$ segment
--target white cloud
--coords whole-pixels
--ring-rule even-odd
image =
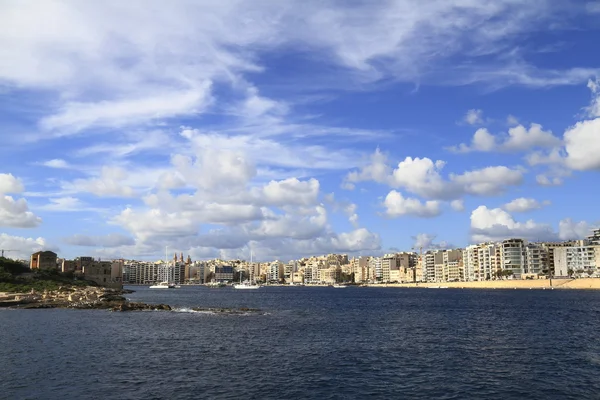
[[[535,123],[530,125],[529,130],[522,125],[510,128],[508,132],[509,135],[507,140],[502,145],[503,150],[510,151],[524,151],[534,147],[549,148],[556,146],[560,144],[560,139],[554,136],[551,131],[544,131],[541,125]]]
[[[289,178],[281,181],[272,181],[262,188],[260,195],[265,200],[266,204],[279,206],[286,205],[302,205],[307,206],[316,204],[319,192],[319,181],[313,178],[306,181],[301,181],[295,178]]]
[[[452,200],[450,204],[452,209],[459,212],[464,211],[465,207],[464,204],[464,200],[460,199],[456,199],[458,200]]]
[[[548,177],[547,175],[541,174],[536,176],[536,181],[539,185],[544,186],[559,186],[563,184],[563,180],[561,178],[557,177]]]
[[[499,208],[489,209],[485,206],[480,206],[471,213],[471,240],[474,242],[499,241],[509,238],[521,238],[534,241],[549,240],[555,240],[557,236],[550,225],[547,224],[537,223],[531,219],[525,222],[518,222],[507,212]]]
[[[385,215],[392,218],[403,216],[432,217],[439,215],[441,213],[439,201],[427,201],[423,203],[419,200],[415,198],[406,198],[400,193],[392,189],[388,194],[385,199],[383,204],[386,208]]]
[[[413,241],[414,241],[413,245],[413,249],[418,250],[416,251],[425,250],[444,249],[454,247],[445,241],[443,241],[437,244],[433,243],[437,236],[438,235],[424,233],[420,233],[412,237]]]
[[[163,119],[182,115],[199,113],[203,111],[210,101],[210,84],[204,84],[196,88],[185,92],[161,93],[151,97],[145,96],[141,98],[90,103],[72,102],[65,104],[59,113],[45,118],[41,121],[41,128],[58,131],[58,135],[78,132],[92,126],[119,127],[147,122],[156,119]]]
[[[590,118],[596,118],[600,117],[600,79],[596,79],[595,81],[589,80],[587,86],[591,90],[592,98],[590,106],[586,108],[587,116]]]
[[[526,212],[539,209],[550,204],[549,201],[540,202],[534,199],[530,198],[517,198],[506,204],[503,207],[506,211],[511,212]]]
[[[596,170],[600,169],[600,118],[583,121],[577,123],[566,131],[564,135],[565,143],[565,148],[567,155],[566,162],[569,167],[576,170]]]
[[[41,224],[42,220],[29,210],[27,203],[25,199],[15,199],[11,196],[6,195],[2,196],[0,193],[0,227],[32,228]]]
[[[492,134],[485,128],[481,128],[476,131],[470,145],[464,144],[448,148],[452,152],[464,153],[476,151],[485,152],[499,151],[504,152],[520,152],[535,148],[551,148],[561,145],[560,139],[554,136],[551,131],[544,131],[541,125],[537,124],[531,124],[528,130],[522,125],[512,126],[508,131],[508,135],[500,135],[496,136]]]
[[[353,183],[364,181],[374,181],[380,183],[387,183],[392,169],[387,164],[387,156],[377,148],[370,158],[370,162],[358,171],[352,171],[346,176],[344,184],[346,189],[353,189],[354,187]]]
[[[0,173],[0,194],[14,194],[23,193],[24,187],[20,179],[16,178],[12,174]]]
[[[461,190],[468,194],[486,196],[491,196],[500,194],[509,186],[517,186],[521,184],[523,180],[523,172],[517,169],[513,169],[503,166],[494,166],[472,171],[468,171],[460,175],[455,175],[451,174],[450,178],[452,182],[461,186]]]
[[[76,234],[63,239],[64,242],[71,245],[87,247],[109,247],[130,246],[135,244],[134,238],[118,233],[111,233],[103,236],[91,236],[80,234]]]
[[[62,186],[66,193],[79,193],[77,192],[91,193],[100,197],[134,197],[135,191],[124,183],[129,174],[125,169],[119,167],[103,166],[100,172],[100,176],[96,178],[82,179],[77,179],[72,182],[63,182]]]
[[[83,203],[80,199],[70,196],[66,196],[66,197],[48,198],[49,203],[39,206],[35,207],[35,209],[43,210],[47,211],[68,212],[100,211],[100,209],[98,208],[91,207]]]
[[[1,173],[0,176],[0,227],[32,228],[38,226],[42,220],[29,210],[27,202],[24,198],[17,199],[6,194],[9,193],[20,193],[24,191],[24,187],[20,179],[17,178],[10,174]]]
[[[389,174],[391,168],[387,166],[386,159],[382,157],[378,150],[372,158],[373,162],[365,166],[361,170],[352,172],[347,175],[346,180],[358,181],[365,180],[374,180],[380,183],[385,183],[394,188],[403,188],[410,192],[429,199],[440,200],[449,200],[458,199],[467,194],[482,196],[492,196],[502,193],[507,187],[519,185],[523,182],[523,171],[502,166],[494,166],[465,172],[461,174],[450,174],[447,181],[440,174],[446,162],[440,160],[434,161],[428,158],[417,158],[407,157]]]
[[[35,238],[28,238],[16,236],[12,236],[5,233],[0,233],[0,249],[10,250],[5,253],[5,257],[16,259],[22,259],[29,260],[30,256],[35,252],[43,250],[56,249],[55,247],[49,245],[45,239],[41,237]]]
[[[589,223],[585,221],[575,222],[571,218],[567,218],[560,221],[559,226],[559,236],[560,240],[577,240],[585,238],[591,234],[592,227]]]
[[[508,115],[506,122],[508,126],[514,126],[519,125],[519,121],[516,117],[512,115]]]
[[[61,159],[51,159],[40,164],[42,165],[50,168],[63,169],[69,168],[70,166],[65,160]]]
[[[480,125],[484,123],[483,118],[483,111],[479,109],[469,109],[464,117],[464,121],[470,125]]]

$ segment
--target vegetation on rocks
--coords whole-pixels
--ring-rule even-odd
[[[31,270],[21,263],[4,257],[0,257],[0,292],[17,293],[29,292],[32,290],[40,292],[45,291],[55,291],[62,287],[68,286],[79,287],[96,286],[95,282],[86,281],[76,277],[71,273],[62,273],[56,270],[51,270],[47,271],[41,270]]]

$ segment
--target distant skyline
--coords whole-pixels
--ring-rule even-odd
[[[600,12],[600,1],[462,1],[428,2],[402,0],[375,2],[305,1],[301,2],[179,1],[82,2],[78,1],[3,1],[0,6],[0,246],[10,257],[25,257],[46,248],[68,258],[80,256],[164,259],[164,248],[194,258],[249,258],[251,248],[257,261],[334,253],[375,255],[418,247],[455,246],[514,237],[530,240],[563,240],[585,238],[600,222],[597,206],[600,157]]]

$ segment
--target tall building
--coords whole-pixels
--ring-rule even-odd
[[[369,261],[369,268],[375,281],[381,281],[382,279],[382,261],[380,257],[372,257]]]
[[[283,277],[284,271],[284,267],[282,262],[278,261],[275,261],[270,264],[269,272],[267,278],[268,281],[274,281],[279,282]]]
[[[368,274],[369,258],[364,256],[360,256],[351,260],[351,268],[354,275],[354,281],[358,283],[359,282],[365,282],[369,280]]]
[[[515,278],[521,278],[521,275],[525,272],[526,264],[526,254],[525,243],[523,239],[512,238],[502,241],[502,269],[506,271],[511,271]]]

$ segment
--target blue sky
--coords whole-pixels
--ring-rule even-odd
[[[83,255],[153,259],[163,256],[165,246],[195,258],[248,258],[252,248],[257,259],[288,259],[330,252],[373,255],[399,249],[457,246],[515,236],[533,240],[561,240],[581,238],[600,222],[596,208],[600,165],[600,24],[599,1],[421,1],[400,0],[376,2],[353,1],[257,2],[147,1],[87,3],[75,1],[4,1],[0,7],[0,219],[0,248],[16,250],[8,255],[24,257],[38,249],[52,249],[67,258]]]

